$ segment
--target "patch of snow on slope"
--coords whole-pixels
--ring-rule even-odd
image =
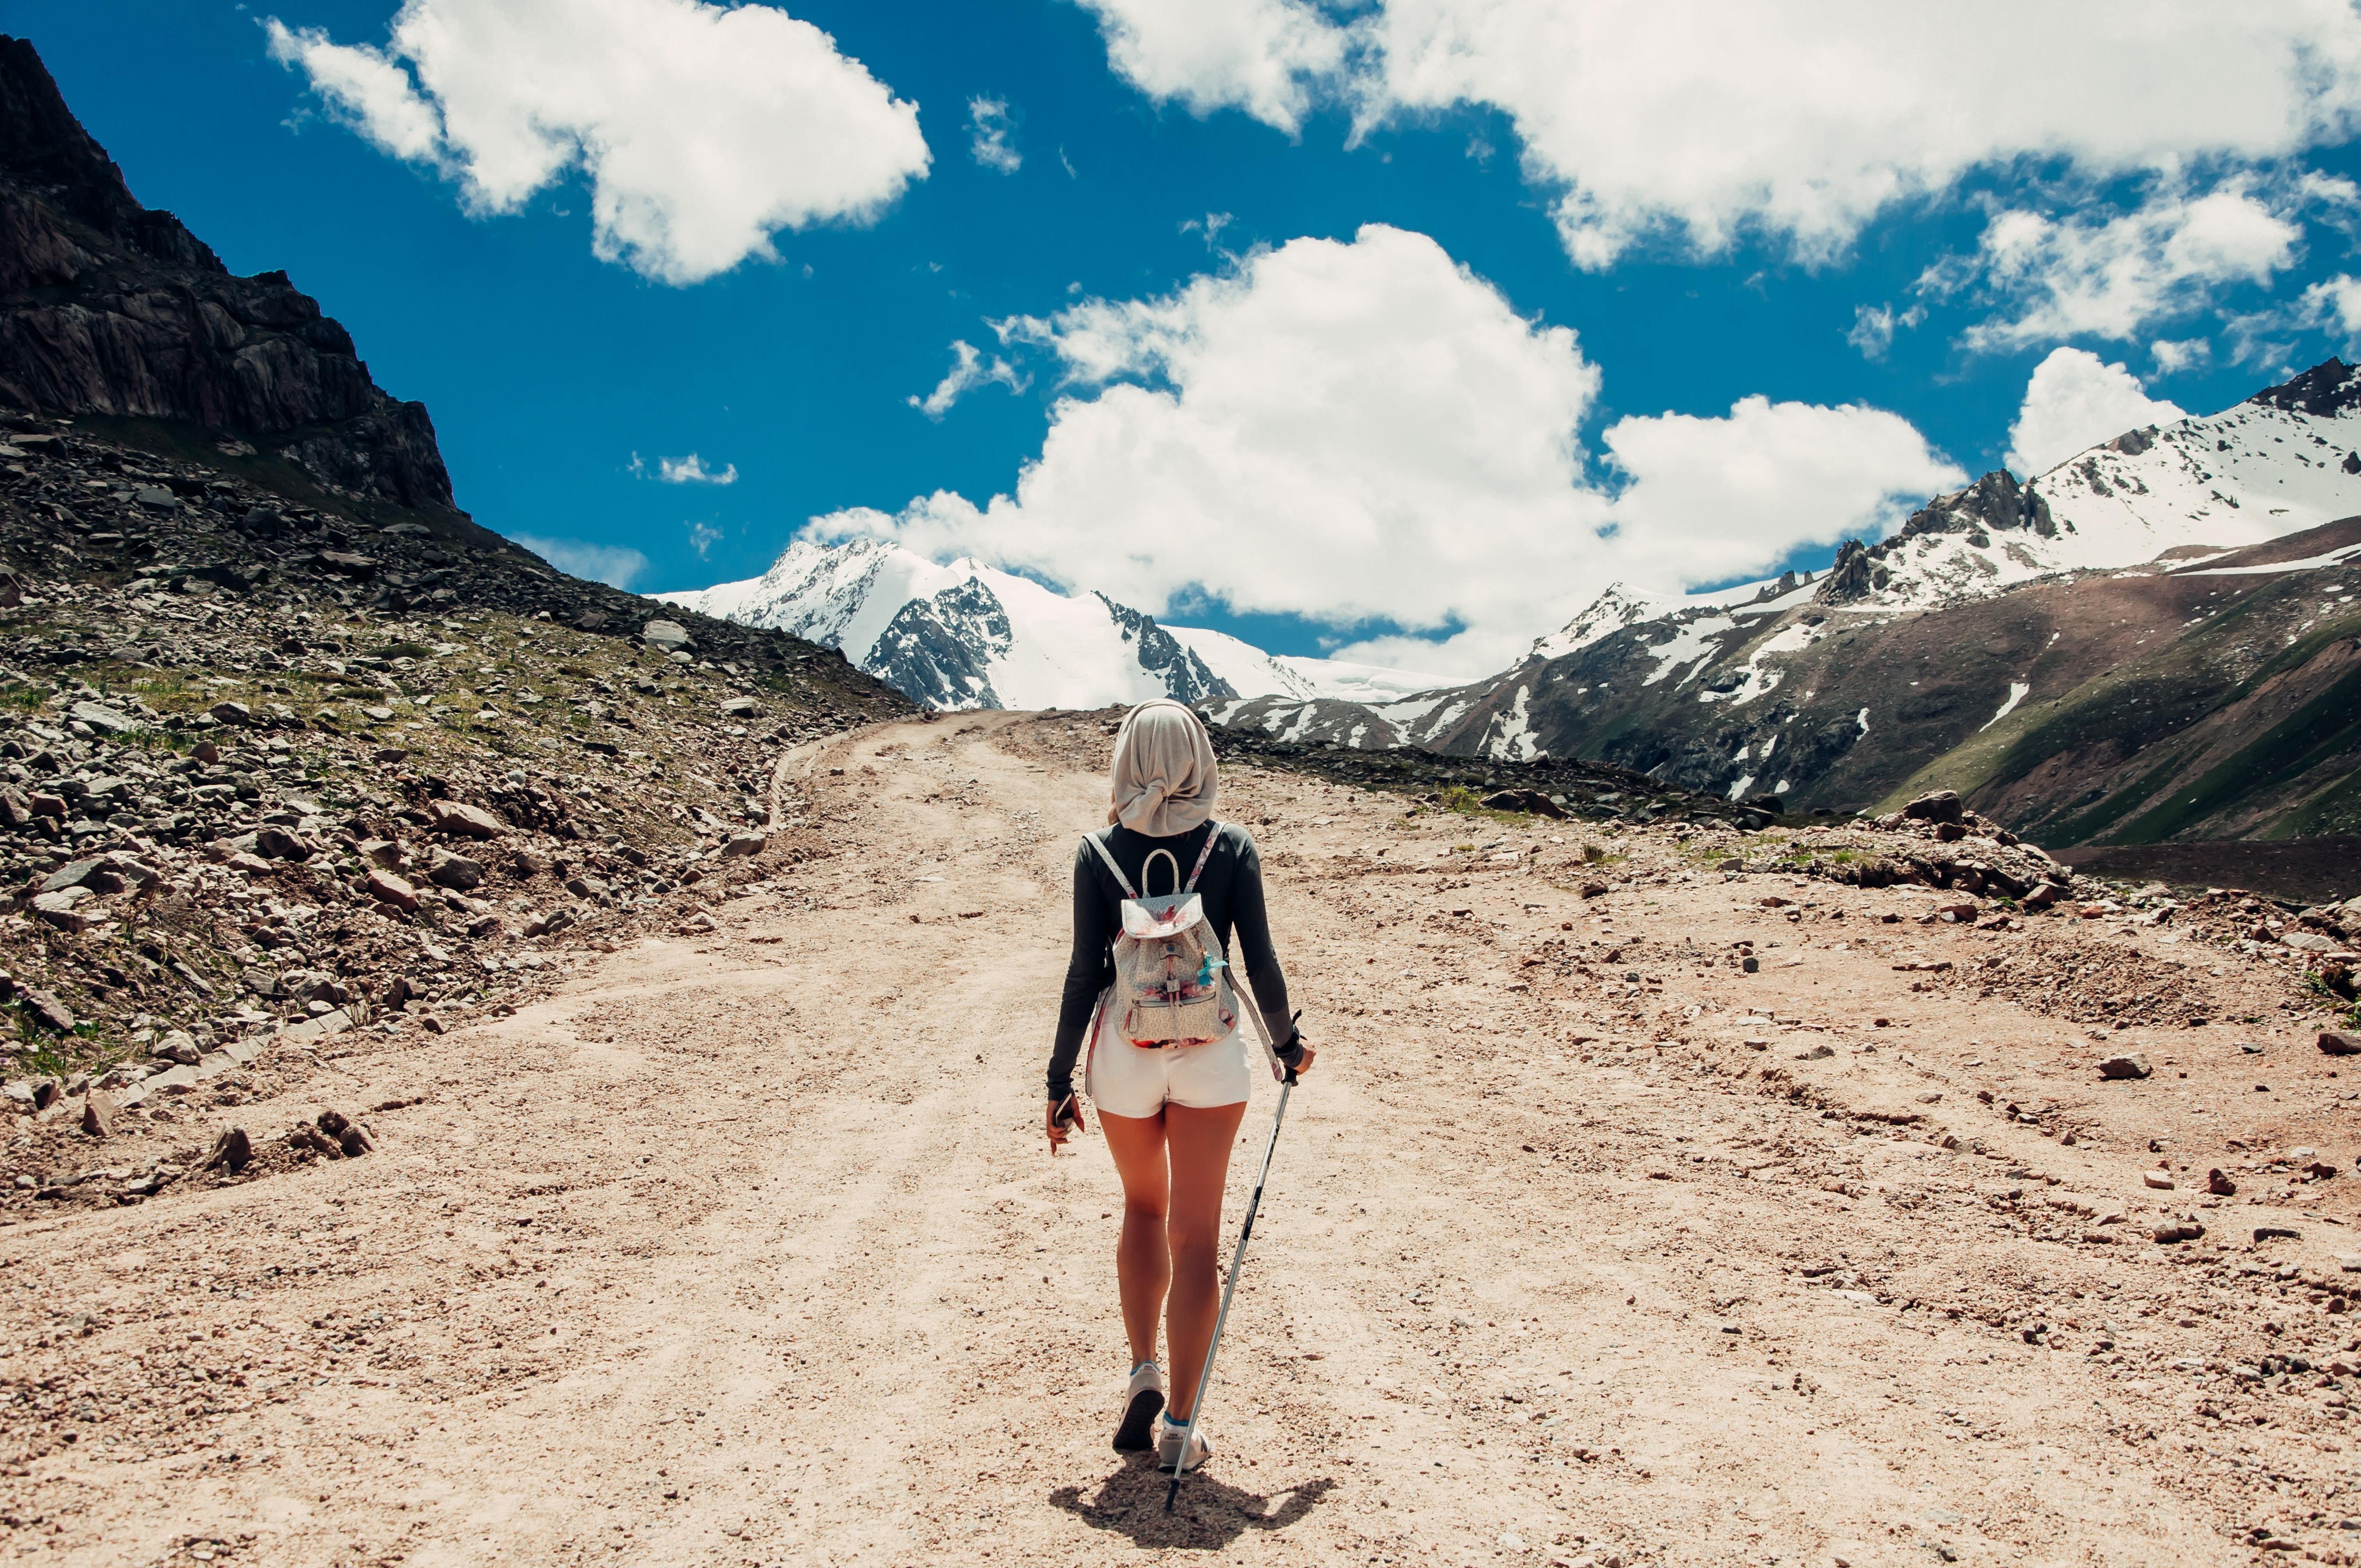
[[[1271,662],[1311,684],[1317,695],[1336,699],[1381,705],[1400,698],[1437,692],[1466,684],[1460,680],[1392,667],[1334,659],[1317,659],[1295,655],[1276,655]]]
[[[1719,650],[1718,636],[1735,629],[1736,621],[1727,615],[1704,615],[1673,627],[1673,635],[1663,642],[1642,645],[1655,662],[1655,668],[1642,680],[1643,685],[1655,685],[1677,670],[1708,660]]]
[[[2019,705],[2030,690],[2029,683],[2010,682],[2008,696],[1992,718],[1980,728],[1980,731],[1988,729],[2008,717]]]

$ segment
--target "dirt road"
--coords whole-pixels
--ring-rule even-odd
[[[5,1541],[18,1555],[74,1563],[1096,1563],[1229,1558],[1253,1563],[2247,1563],[2264,1535],[2300,1554],[2346,1562],[2345,1323],[2337,1254],[2351,1249],[2353,1106],[2294,1024],[2198,1027],[2135,1040],[2160,1062],[2149,1081],[2099,1085],[2081,1026],[1894,967],[2057,938],[1876,922],[1932,897],[1719,873],[1670,837],[1614,839],[1606,896],[1578,895],[1586,828],[1402,815],[1403,802],[1267,773],[1227,777],[1222,814],[1254,826],[1272,872],[1275,926],[1323,1057],[1290,1113],[1208,1418],[1218,1453],[1169,1519],[1156,1476],[1107,1447],[1125,1355],[1112,1294],[1116,1182],[1100,1140],[1052,1160],[1037,1127],[1076,836],[1099,819],[1105,739],[1096,721],[988,717],[895,726],[796,759],[783,804],[838,850],[721,907],[716,933],[650,941],[587,967],[542,1005],[432,1041],[358,1034],[299,1099],[236,1111],[260,1137],[333,1101],[375,1111],[378,1154],[0,1230]],[[2196,967],[2188,981],[2261,1016],[2260,983]],[[2202,1203],[2203,1242],[2159,1246],[2148,1230]],[[2154,941],[2092,924],[2071,935],[2099,953]],[[2239,1198],[2206,1197],[2206,1168],[2236,1165]],[[1262,1086],[1240,1147],[1257,1149],[1274,1096]],[[2298,1143],[2347,1173],[2306,1183]],[[2301,1233],[2255,1247],[2256,1224]]]

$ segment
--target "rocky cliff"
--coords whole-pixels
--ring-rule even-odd
[[[274,455],[298,466],[326,492],[418,508],[451,508],[453,492],[424,405],[398,400],[375,385],[348,333],[280,271],[238,278],[171,214],[141,206],[110,157],[75,119],[30,42],[0,35],[0,399],[27,412],[180,422],[203,430],[227,455]]]

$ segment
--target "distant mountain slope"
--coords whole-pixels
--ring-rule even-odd
[[[1099,596],[1068,598],[1033,581],[964,560],[943,565],[881,540],[858,539],[833,545],[798,540],[760,578],[656,596],[674,604],[751,626],[784,630],[843,652],[851,662],[924,704],[939,708],[1091,708],[1168,696],[1191,704],[1236,695],[1201,656],[1148,617]]]
[[[785,630],[842,651],[850,661],[922,703],[939,708],[1092,708],[1167,696],[1192,704],[1275,692],[1301,701],[1335,693],[1390,695],[1405,677],[1373,666],[1307,659],[1279,659],[1227,633],[1167,626],[1102,594],[1067,595],[970,559],[939,565],[903,547],[869,538],[832,544],[797,540],[758,578],[659,595],[664,600],[750,626]]]
[[[1515,759],[1554,754],[1611,762],[1690,787],[1829,808],[1862,806],[1926,785],[1969,790],[1978,807],[2052,842],[2323,832],[2356,819],[2353,747],[2338,708],[2351,709],[2353,550],[2360,537],[2361,468],[2361,374],[2334,359],[2224,412],[2125,434],[2022,486],[2004,471],[1927,504],[1884,543],[1845,545],[1830,573],[1676,599],[1616,585],[1501,676],[1378,703],[1267,696],[1216,703],[1218,718],[1293,740],[1431,747],[1451,753]]]

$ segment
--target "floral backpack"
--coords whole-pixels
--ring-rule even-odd
[[[1143,865],[1143,885],[1155,860],[1161,856],[1170,868],[1175,890],[1167,895],[1144,896],[1135,889],[1098,835],[1085,836],[1127,896],[1121,905],[1122,931],[1112,946],[1116,979],[1102,1014],[1123,1038],[1146,1048],[1208,1044],[1227,1037],[1236,1026],[1238,1008],[1227,969],[1195,889],[1223,828],[1218,821],[1211,823],[1205,843],[1185,883],[1180,881],[1177,859],[1169,850],[1153,850]]]

